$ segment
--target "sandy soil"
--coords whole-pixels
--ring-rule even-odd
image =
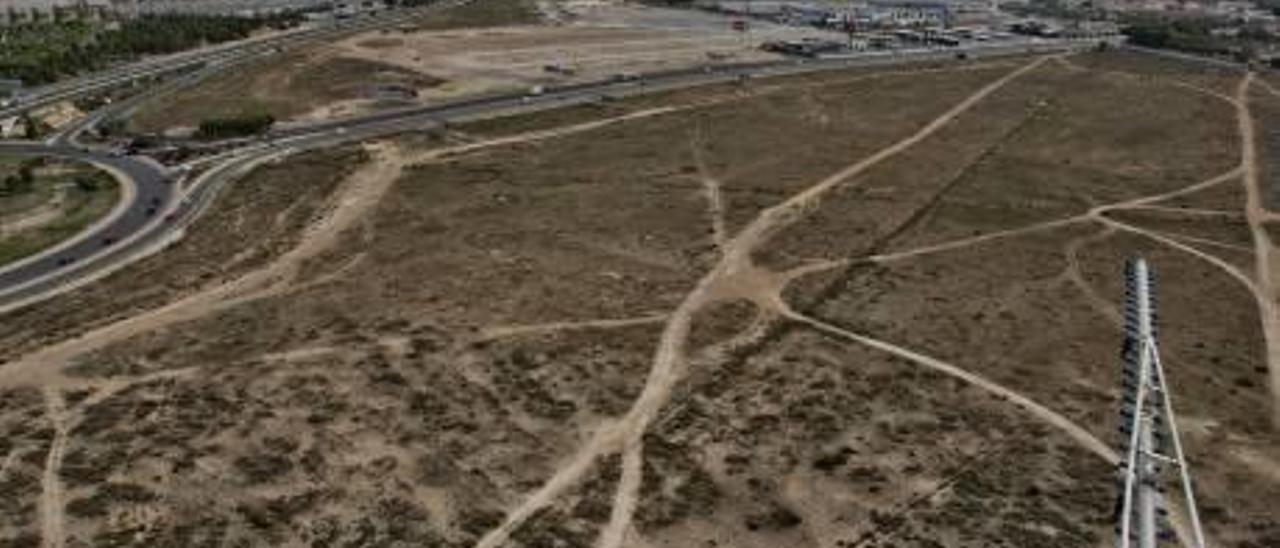
[[[1162,338],[1211,537],[1217,544],[1266,543],[1280,533],[1268,501],[1276,494],[1272,381],[1269,265],[1223,258],[1211,243],[1240,246],[1220,225],[1228,216],[1249,226],[1248,259],[1273,254],[1264,236],[1272,215],[1261,206],[1250,96],[1257,82],[1205,75],[1182,81],[1174,69],[1160,64],[1165,82],[1111,74],[1141,62],[1047,57],[979,70],[808,82],[791,95],[756,89],[570,123],[515,122],[516,133],[494,128],[416,151],[405,140],[377,145],[288,251],[255,269],[158,308],[106,324],[2,366],[0,389],[40,386],[51,426],[42,463],[42,528],[47,536],[189,544],[217,534],[250,544],[371,541],[484,547],[587,546],[1099,546],[1110,539],[1116,365],[1117,263],[1140,252],[1163,272]],[[888,115],[878,105],[924,82],[932,96]],[[1151,104],[1121,112],[1096,108],[1097,99],[1151,95]],[[739,164],[762,151],[784,154],[792,162]],[[812,136],[811,157],[787,147],[801,132]],[[1141,141],[1116,129],[1128,126],[1151,133]],[[876,231],[849,229],[858,220],[874,219]],[[1168,162],[1168,148],[1196,147]],[[747,120],[772,130],[746,134]]]

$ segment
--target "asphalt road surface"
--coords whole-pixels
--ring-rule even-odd
[[[149,160],[127,157],[113,157],[69,147],[27,142],[0,142],[0,154],[11,155],[53,157],[88,162],[113,172],[123,179],[121,197],[127,201],[122,208],[114,209],[108,220],[97,225],[94,229],[67,240],[48,250],[10,264],[0,266],[0,306],[50,289],[49,282],[57,282],[66,276],[74,274],[129,237],[140,232],[149,224],[161,223],[164,210],[170,205],[177,191],[163,167]]]

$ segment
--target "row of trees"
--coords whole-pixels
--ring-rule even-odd
[[[1273,43],[1276,38],[1264,29],[1246,25],[1236,27],[1232,34],[1215,34],[1214,29],[1225,28],[1219,21],[1199,18],[1183,18],[1167,20],[1152,18],[1135,18],[1125,23],[1124,32],[1133,44],[1147,47],[1176,50],[1203,55],[1248,57],[1253,49],[1261,45]]]
[[[297,23],[299,15],[283,15],[260,18],[247,18],[234,16],[169,14],[147,16],[122,22],[116,27],[82,21],[24,23],[0,29],[0,78],[18,78],[28,85],[38,85],[54,81],[62,77],[99,69],[110,63],[131,60],[143,55],[172,53],[210,44],[242,39],[257,29],[267,27],[284,27]]]
[[[230,138],[254,135],[264,132],[271,127],[275,120],[270,114],[256,114],[230,118],[209,119],[201,122],[198,131],[197,136],[201,138],[214,139]]]

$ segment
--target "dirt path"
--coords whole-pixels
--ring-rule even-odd
[[[1104,240],[1113,236],[1117,230],[1113,227],[1109,226],[1094,234],[1073,239],[1064,246],[1064,255],[1067,261],[1067,265],[1064,275],[1085,297],[1090,306],[1117,328],[1122,328],[1124,324],[1123,315],[1115,304],[1101,297],[1092,285],[1084,277],[1079,262],[1079,252],[1084,247]]]
[[[358,223],[392,187],[404,167],[417,163],[432,161],[495,147],[533,142],[590,131],[631,120],[667,114],[701,105],[693,104],[642,110],[614,117],[538,131],[529,132],[408,155],[390,146],[374,147],[374,160],[351,176],[343,185],[327,214],[306,230],[295,247],[268,265],[229,282],[206,289],[163,306],[96,329],[74,338],[41,349],[0,367],[0,387],[27,385],[44,386],[63,385],[74,382],[63,376],[60,369],[75,357],[146,332],[189,321],[254,300],[277,295],[298,288],[295,284],[299,269],[304,262],[330,248],[344,231]]]
[[[783,312],[784,316],[794,321],[808,325],[822,332],[862,344],[900,357],[964,381],[1007,400],[1030,413],[1034,417],[1067,434],[1082,446],[1110,463],[1118,463],[1120,457],[1111,447],[1068,418],[1014,391],[984,377],[943,361],[888,342],[857,334],[788,310]]]
[[[382,197],[396,179],[402,164],[396,161],[396,153],[379,149],[373,162],[360,170],[346,183],[327,215],[304,232],[297,246],[265,267],[231,281],[191,295],[157,309],[133,316],[92,331],[77,338],[47,347],[5,366],[0,377],[0,386],[19,384],[41,384],[47,386],[68,382],[61,374],[60,367],[75,357],[136,335],[195,319],[252,300],[276,294],[288,288],[294,281],[303,262],[330,247],[342,232],[351,226]]]
[[[476,548],[495,548],[505,543],[509,535],[535,512],[548,504],[567,488],[576,483],[599,456],[625,449],[623,475],[614,499],[610,522],[601,532],[598,545],[602,548],[619,548],[631,528],[643,472],[639,457],[625,457],[643,453],[643,434],[651,421],[665,404],[675,383],[682,377],[685,360],[685,349],[695,313],[720,295],[736,293],[754,287],[765,294],[753,299],[760,303],[778,302],[776,284],[759,283],[782,278],[761,274],[751,260],[751,252],[778,231],[812,211],[828,191],[927,138],[1012,80],[1040,66],[1048,58],[1040,58],[1002,76],[977,91],[910,136],[831,175],[785,201],[763,211],[723,247],[720,260],[698,283],[669,318],[656,351],[651,370],[640,396],[622,419],[596,433],[559,472],[512,511],[501,525],[483,538]]]
[[[1183,234],[1171,234],[1171,237],[1182,241],[1201,244],[1216,247],[1222,249],[1247,253],[1251,255],[1254,251],[1253,247],[1237,244],[1233,244],[1205,238]]]
[[[645,325],[659,323],[667,319],[667,314],[656,314],[654,315],[631,318],[557,322],[528,325],[496,326],[482,328],[476,341],[483,342],[504,338],[548,333],[571,330],[598,329],[609,329]]]
[[[705,139],[700,129],[695,131],[690,140],[692,153],[706,199],[712,232],[713,240],[718,250],[723,250],[728,240],[728,234],[724,217],[724,207],[721,190],[722,184],[711,171],[704,157]]]
[[[1129,209],[1152,211],[1180,215],[1211,217],[1241,218],[1245,217],[1242,212],[1234,211],[1193,208],[1187,208],[1152,205],[1137,205]]]
[[[1272,276],[1273,264],[1277,259],[1276,251],[1264,223],[1272,217],[1262,202],[1256,143],[1256,132],[1249,104],[1249,90],[1256,77],[1251,71],[1241,81],[1236,92],[1237,116],[1241,138],[1243,142],[1241,164],[1244,171],[1242,179],[1247,195],[1245,214],[1253,237],[1255,261],[1255,277],[1257,284],[1254,293],[1262,320],[1271,390],[1273,395],[1273,424],[1280,424],[1280,330],[1280,321],[1277,317],[1275,288]]]
[[[65,492],[60,477],[60,471],[67,442],[69,428],[63,397],[57,388],[46,388],[44,392],[47,415],[54,429],[54,435],[47,455],[41,482],[42,494],[40,501],[41,529],[42,547],[47,548],[62,548],[65,543]]]
[[[616,497],[612,508],[609,522],[602,531],[598,545],[604,547],[618,547],[631,545],[627,541],[629,536],[635,536],[631,519],[639,502],[637,497]],[[621,467],[621,475],[615,495],[625,493],[638,493],[643,479],[643,449],[639,438],[634,438],[627,446],[623,452]]]

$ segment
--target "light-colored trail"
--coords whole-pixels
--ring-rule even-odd
[[[1049,57],[1041,57],[1000,77],[977,91],[910,136],[837,172],[781,203],[764,210],[726,244],[720,261],[699,283],[671,316],[655,356],[653,369],[643,392],[627,418],[631,427],[630,435],[638,446],[648,424],[665,402],[685,360],[685,349],[694,313],[708,302],[719,285],[733,284],[736,276],[749,275],[757,268],[751,261],[751,252],[781,229],[799,220],[817,207],[826,193],[878,164],[907,150],[935,133],[1014,79],[1041,66]],[[620,544],[611,544],[607,541],[620,542],[631,522],[639,492],[640,481],[630,484],[622,482],[614,502],[615,508],[621,507],[624,516],[614,516],[601,535],[600,548],[621,548]],[[781,300],[772,295],[761,302],[774,301],[775,306],[782,306]]]
[[[619,443],[623,443],[628,451],[642,452],[642,437],[650,422],[666,402],[675,383],[681,377],[687,341],[694,314],[714,298],[722,287],[740,285],[742,276],[752,276],[757,269],[751,262],[751,252],[780,229],[798,220],[814,208],[828,191],[887,159],[905,151],[934,133],[1012,80],[1040,66],[1047,58],[1042,57],[1004,75],[980,89],[910,136],[828,177],[781,203],[763,211],[724,246],[720,260],[698,283],[669,318],[656,352],[651,370],[640,396],[622,419],[598,433],[551,479],[511,512],[500,526],[484,536],[476,548],[495,548],[504,544],[512,531],[580,478],[592,462],[604,453],[620,450]],[[610,521],[601,534],[600,548],[618,548],[630,527],[641,481],[620,483]]]
[[[642,452],[642,436],[650,421],[662,407],[681,372],[687,340],[694,314],[714,296],[719,286],[733,284],[735,276],[750,274],[754,267],[750,262],[750,252],[771,234],[797,219],[807,210],[813,207],[826,191],[884,160],[904,151],[933,133],[1008,82],[1044,62],[1041,58],[1005,75],[983,88],[930,123],[913,135],[827,178],[783,203],[765,210],[724,246],[720,261],[698,284],[668,319],[643,391],[631,409],[618,423],[596,434],[560,472],[509,514],[506,520],[482,539],[477,548],[495,548],[503,544],[511,533],[530,516],[579,479],[591,462],[606,452],[619,450],[618,442],[625,443],[628,451]],[[601,532],[601,547],[614,548],[625,538],[636,503],[639,481],[625,482],[620,483],[609,525]]]
[[[1259,290],[1253,279],[1225,261],[1181,242],[1165,234],[1103,217],[1098,220],[1119,230],[1145,237],[1167,246],[1194,256],[1219,268],[1238,281],[1257,296]]]
[[[374,161],[360,169],[345,183],[328,215],[307,229],[295,247],[270,264],[228,282],[197,292],[165,305],[92,330],[77,337],[48,346],[6,364],[0,364],[0,387],[29,385],[48,386],[73,382],[63,376],[60,368],[75,357],[146,332],[193,320],[254,300],[277,295],[295,288],[293,283],[303,262],[329,249],[344,231],[354,226],[377,204],[399,178],[405,166],[479,151],[488,148],[535,142],[591,131],[627,121],[667,114],[697,105],[649,109],[588,122],[529,132],[408,155],[389,146],[375,147]]]
[[[85,416],[82,411],[99,403],[127,388],[140,383],[161,379],[176,378],[187,375],[193,369],[183,369],[157,372],[128,379],[115,379],[103,381],[84,381],[75,388],[94,388],[96,392],[78,404],[75,410],[68,410],[61,391],[63,386],[48,386],[43,389],[47,417],[55,432],[47,454],[41,480],[40,519],[42,548],[61,548],[66,544],[65,519],[66,498],[64,485],[60,474],[70,433]]]
[[[986,378],[946,362],[894,344],[848,331],[787,309],[782,314],[789,319],[807,325],[827,334],[862,344],[905,359],[958,379],[1001,397],[1026,410],[1039,420],[1065,433],[1089,451],[1113,464],[1119,462],[1119,455],[1108,445],[1070,419],[1036,402],[1016,391],[1007,388]]]
[[[655,314],[647,316],[632,318],[555,322],[527,325],[495,326],[482,328],[476,340],[482,342],[499,339],[530,335],[535,335],[565,331],[593,329],[612,329],[655,324],[666,320],[667,314]]]
[[[1276,296],[1272,268],[1278,256],[1264,223],[1271,218],[1262,201],[1256,144],[1257,135],[1250,107],[1249,89],[1256,76],[1251,71],[1241,81],[1236,91],[1237,116],[1241,138],[1243,142],[1241,163],[1244,171],[1242,179],[1247,195],[1245,213],[1253,238],[1255,261],[1255,277],[1257,286],[1254,291],[1262,321],[1271,389],[1273,396],[1273,425],[1280,425],[1280,331],[1280,321],[1277,317]]]
[[[691,138],[691,145],[692,153],[705,196],[712,230],[713,240],[718,250],[724,249],[728,238],[728,234],[724,217],[724,207],[721,189],[722,185],[712,172],[706,161],[704,149],[705,145],[703,136],[699,128]]]
[[[1177,234],[1169,233],[1168,235],[1178,240],[1210,246],[1217,247],[1222,249],[1252,254],[1254,250],[1253,247],[1237,244],[1233,244],[1205,238],[1178,233]]]
[[[791,280],[833,269],[846,267],[858,262],[889,263],[928,255],[959,250],[1002,239],[1012,238],[1093,221],[1108,223],[1114,222],[1102,216],[1109,211],[1145,207],[1151,204],[1214,187],[1241,176],[1244,169],[1238,167],[1197,183],[1158,194],[1138,197],[1113,203],[1095,206],[1085,213],[1064,218],[937,243],[899,251],[889,252],[862,257],[817,261],[797,267],[785,273],[784,277]],[[1140,229],[1126,225],[1135,230]]]
[[[605,547],[618,547],[627,546],[626,542],[630,533],[635,534],[631,519],[639,502],[637,497],[621,496],[625,493],[638,493],[643,479],[643,452],[639,437],[629,442],[623,452],[621,475],[613,503],[609,522],[602,530],[598,545]]]
[[[1109,225],[1102,230],[1094,234],[1075,238],[1068,242],[1064,249],[1064,253],[1067,263],[1065,276],[1084,296],[1091,307],[1115,326],[1122,327],[1124,322],[1122,313],[1115,305],[1098,294],[1095,288],[1084,278],[1079,259],[1080,250],[1084,247],[1104,240],[1114,235],[1117,228]]]
[[[1088,213],[1076,216],[1034,224],[1023,227],[993,232],[976,236],[895,252],[885,253],[870,256],[866,259],[879,263],[886,263],[973,246],[995,240],[1020,236],[1064,227],[1089,220]]]
[[[45,388],[44,393],[47,417],[54,429],[54,435],[47,455],[41,483],[42,491],[40,502],[41,529],[42,547],[47,548],[62,548],[65,544],[65,492],[60,476],[60,471],[67,442],[69,427],[63,397],[57,388]]]
[[[1140,210],[1153,211],[1178,215],[1233,218],[1244,218],[1243,212],[1233,211],[1193,208],[1186,208],[1152,205],[1141,205],[1130,208],[1136,210]]]
[[[1134,208],[1145,206],[1208,189],[1240,177],[1244,174],[1245,170],[1242,166],[1236,166],[1230,170],[1200,182],[1166,192],[1131,199],[1095,207],[1090,211],[1090,215],[1096,216],[1111,210]]]
[[[75,357],[136,335],[196,319],[248,301],[274,295],[288,288],[296,278],[303,262],[326,250],[337,241],[342,232],[354,225],[368,209],[377,203],[397,178],[402,164],[389,160],[383,150],[370,165],[357,171],[340,192],[336,202],[324,218],[307,229],[296,246],[268,265],[229,282],[193,294],[156,309],[132,316],[30,354],[0,369],[0,386],[27,384],[51,385],[68,382],[59,369]]]

